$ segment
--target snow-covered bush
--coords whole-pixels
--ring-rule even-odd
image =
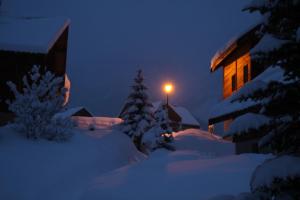
[[[52,141],[65,141],[69,140],[72,137],[73,133],[74,124],[71,120],[67,118],[62,119],[60,118],[56,118],[58,119],[53,118],[48,125],[49,126],[46,126],[44,134],[43,133],[42,137]]]
[[[132,90],[128,97],[125,105],[125,109],[121,117],[124,121],[122,124],[122,131],[130,137],[131,137],[136,146],[139,150],[143,150],[142,143],[142,139],[145,132],[149,130],[152,126],[154,121],[151,107],[153,107],[149,100],[147,92],[147,88],[144,84],[144,78],[141,70],[138,70],[137,76],[134,80],[134,83],[132,87]]]
[[[54,115],[62,111],[64,102],[65,88],[62,88],[62,83],[63,79],[55,76],[55,75],[48,71],[42,74],[40,72],[40,67],[34,66],[27,76],[23,76],[23,89],[19,92],[15,83],[9,82],[7,84],[15,96],[15,100],[8,100],[9,110],[14,113],[15,117],[13,125],[18,131],[26,135],[26,137],[34,139],[43,138],[51,140],[67,140],[71,135],[71,129],[72,123],[67,119],[55,118]]]

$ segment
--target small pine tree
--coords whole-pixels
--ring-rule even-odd
[[[159,148],[165,148],[171,150],[176,150],[169,143],[174,140],[173,139],[173,129],[171,125],[173,124],[171,120],[169,118],[168,109],[167,105],[160,105],[156,112],[154,114],[155,121],[156,121],[154,126],[148,131],[145,133],[143,139],[142,137],[142,142],[145,147],[148,151],[153,151]]]
[[[172,122],[169,117],[168,109],[168,105],[164,104],[166,105],[160,105],[160,106],[154,114],[154,115],[156,122],[157,126],[160,127],[160,131],[159,135],[164,138],[164,142],[169,142],[173,140],[173,136],[172,134],[174,131],[171,125],[172,123]]]
[[[142,72],[142,70],[138,70],[137,75],[134,80],[134,83],[132,87],[132,90],[128,97],[125,105],[125,109],[121,117],[122,117],[124,121],[122,125],[123,132],[133,139],[133,141],[138,149],[141,150],[143,149],[142,144],[142,140],[144,133],[152,127],[153,123],[152,105],[149,101],[149,98],[147,92],[147,88],[144,84],[144,78]]]
[[[49,140],[55,140],[60,141],[70,139],[72,124],[69,119],[60,119],[53,116],[63,110],[65,89],[61,87],[63,79],[59,77],[55,77],[55,75],[48,71],[44,75],[40,74],[40,67],[34,66],[27,76],[23,76],[23,82],[24,88],[19,92],[15,84],[11,82],[7,83],[16,98],[11,101],[7,101],[10,111],[14,113],[15,117],[13,125],[18,131],[25,134],[27,138],[36,139],[41,138],[45,138]]]

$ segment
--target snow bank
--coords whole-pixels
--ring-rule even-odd
[[[238,134],[244,131],[247,131],[251,129],[257,129],[261,126],[270,122],[270,118],[267,117],[263,115],[251,113],[247,113],[247,114],[241,116],[235,119],[231,125],[230,124],[230,129],[224,134],[229,135]]]
[[[55,143],[41,140],[37,141],[27,140],[16,134],[8,127],[0,128],[0,156],[1,160],[0,171],[0,199],[12,199],[33,200],[37,199],[50,200],[79,200],[94,178],[101,174],[128,164],[132,163],[145,158],[140,154],[127,136],[119,132],[87,131],[86,132],[78,131],[70,141],[65,143]]]
[[[193,199],[206,199],[217,194],[231,194],[236,195],[241,192],[249,191],[249,183],[251,175],[256,166],[261,163],[266,159],[266,155],[245,154],[226,157],[222,157],[215,159],[203,159],[201,153],[184,151],[167,152],[162,150],[152,153],[148,160],[129,166],[124,167],[106,174],[97,178],[83,197],[83,200],[90,200],[109,199],[113,200],[136,199],[150,200],[157,199],[170,199],[174,200]]]
[[[296,176],[300,177],[300,158],[298,157],[291,156],[285,155],[286,156],[281,156],[277,158],[268,160],[261,165],[257,167],[257,168],[254,173],[254,175],[251,181],[251,187],[254,189],[264,186],[270,186],[275,177],[276,178],[287,179],[287,178]]]
[[[221,137],[217,136],[205,131],[197,129],[186,129],[188,130],[178,132],[173,134],[174,138],[174,142],[172,144],[175,148],[177,150],[191,151],[195,151],[199,153],[204,157],[210,158],[234,154],[235,150],[234,149],[234,144],[230,142],[223,140]]]

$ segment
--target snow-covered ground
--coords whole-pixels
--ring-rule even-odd
[[[81,199],[82,194],[89,188],[89,184],[94,178],[104,173],[144,158],[142,154],[138,152],[127,136],[116,131],[112,131],[108,125],[106,128],[99,129],[95,131],[77,130],[70,142],[61,143],[57,143],[46,141],[31,141],[20,137],[9,128],[0,128],[0,157],[1,161],[0,168],[0,199],[7,200],[72,200]]]
[[[113,128],[113,121],[117,123],[118,119],[101,118],[95,119],[85,119],[81,120],[88,124],[87,120],[95,120],[102,126],[96,126],[96,131],[89,131],[86,127],[77,129],[75,134],[71,141],[64,143],[56,143],[45,141],[33,141],[27,140],[15,133],[8,127],[0,128],[0,199],[33,200],[37,199],[50,200],[90,200],[97,199],[114,200],[141,199],[145,200],[164,199],[180,200],[185,199],[205,199],[220,194],[231,194],[235,195],[241,192],[249,191],[249,182],[254,168],[270,156],[251,154],[233,155],[233,144],[225,141],[218,137],[203,131],[192,129],[176,133],[174,145],[178,151],[172,152],[160,149],[147,157],[138,152],[127,137]]]

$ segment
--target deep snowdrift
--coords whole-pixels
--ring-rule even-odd
[[[43,140],[37,141],[26,140],[14,132],[8,127],[0,128],[0,156],[1,160],[0,171],[0,199],[45,200],[89,200],[98,199],[126,200],[133,199],[153,200],[170,199],[174,200],[191,199],[203,199],[220,194],[236,194],[249,190],[249,183],[250,177],[255,167],[268,157],[264,155],[247,154],[238,156],[233,155],[233,144],[225,141],[218,137],[203,131],[192,129],[176,133],[174,145],[178,151],[172,152],[160,149],[147,158],[137,151],[127,136],[115,130],[113,126],[116,119],[104,118],[91,119],[81,119],[81,123],[85,126],[77,129],[75,134],[70,142],[62,143],[55,143]],[[95,119],[97,125],[95,131],[88,131],[86,126]]]
[[[233,144],[225,141],[218,137],[204,131],[193,129],[185,130],[174,134],[175,138],[174,145],[178,151],[171,152],[164,150],[159,150],[151,154],[147,160],[129,166],[129,165],[105,174],[96,178],[90,188],[85,194],[83,200],[109,199],[118,200],[136,199],[151,200],[156,199],[160,200],[167,199],[177,200],[188,199],[205,199],[220,194],[237,194],[245,191],[249,191],[249,184],[251,175],[256,166],[264,161],[267,156],[263,155],[247,154],[237,156],[228,154],[233,154]]]
[[[101,174],[144,158],[135,148],[127,136],[116,131],[106,131],[102,130],[90,131],[77,131],[71,141],[64,143],[57,143],[46,141],[33,141],[27,140],[16,134],[9,127],[0,128],[0,156],[1,160],[0,169],[0,199],[13,200],[73,200],[80,199],[81,195],[88,187],[93,178]]]
[[[256,166],[261,163],[267,157],[263,155],[246,154],[244,155],[223,157],[212,159],[203,159],[201,154],[196,152],[180,151],[173,152],[157,151],[147,160],[130,166],[127,166],[98,177],[84,196],[83,200],[93,200],[104,199],[123,200],[138,199],[149,200],[158,199],[156,200],[170,199],[174,200],[191,199],[198,199],[202,200],[220,194],[231,194],[235,195],[241,192],[249,191],[249,183],[251,175]]]

